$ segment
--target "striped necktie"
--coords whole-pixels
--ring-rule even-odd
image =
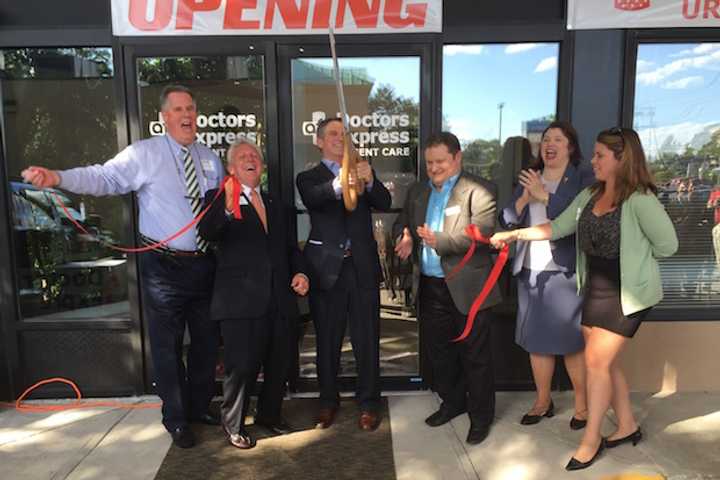
[[[189,201],[193,216],[197,217],[202,210],[202,202],[198,180],[195,166],[189,148],[182,147],[185,180]],[[201,237],[198,231],[197,223],[195,227],[198,250],[207,251],[208,246],[208,242]]]

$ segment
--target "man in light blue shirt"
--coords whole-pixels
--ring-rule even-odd
[[[451,278],[447,275],[460,263],[472,242],[464,232],[468,225],[475,225],[487,236],[494,232],[496,217],[496,188],[492,183],[462,170],[462,152],[457,137],[449,132],[441,132],[428,138],[424,154],[429,181],[417,182],[408,192],[404,207],[392,228],[398,239],[395,250],[401,260],[412,256],[414,263],[414,290],[416,294],[421,335],[425,342],[431,369],[432,386],[442,400],[440,409],[425,419],[427,425],[437,427],[466,411],[471,421],[466,441],[470,444],[479,444],[487,437],[494,417],[495,399],[490,337],[490,308],[501,301],[499,289],[493,288],[475,318],[475,322],[467,338],[461,342],[452,341],[463,331],[470,308],[489,276],[492,264],[491,253],[487,246],[479,245],[464,267]]]
[[[207,243],[197,235],[195,229],[189,229],[185,234],[169,242],[165,248],[140,255],[142,299],[149,333],[157,391],[163,402],[163,423],[177,445],[184,449],[194,445],[194,437],[188,425],[191,420],[219,426],[219,419],[208,412],[209,403],[214,393],[216,360],[219,341],[217,326],[208,316],[215,269],[215,258],[206,248]],[[135,142],[106,163],[60,171],[33,166],[22,172],[24,179],[41,188],[57,187],[81,194],[100,196],[136,193],[139,210],[139,230],[143,243],[153,243],[168,238],[194,219],[206,191],[217,188],[224,172],[221,162],[211,149],[196,142],[197,107],[193,93],[184,86],[169,86],[164,89],[161,98],[161,108],[167,134]],[[183,361],[183,337],[187,324],[192,342],[188,355],[187,370]]]

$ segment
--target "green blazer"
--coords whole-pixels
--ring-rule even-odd
[[[620,240],[621,304],[624,315],[629,315],[657,304],[663,298],[662,285],[657,258],[670,256],[675,253],[678,247],[678,240],[674,227],[663,206],[654,195],[635,192],[622,204],[620,231]],[[576,233],[579,217],[593,195],[589,187],[578,194],[574,201],[551,223],[552,233],[551,241]],[[578,293],[586,285],[587,270],[586,256],[578,244],[580,238],[576,236],[577,273]]]

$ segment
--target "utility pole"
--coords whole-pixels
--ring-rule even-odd
[[[500,162],[500,158],[502,154],[502,112],[505,105],[505,102],[502,102],[498,103],[497,107],[499,111],[498,138],[499,145],[498,154],[498,159]]]

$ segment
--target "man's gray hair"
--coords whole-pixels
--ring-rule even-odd
[[[196,99],[194,94],[188,87],[178,84],[165,86],[160,95],[159,102],[161,111],[164,111],[168,100],[169,95],[173,93],[186,93],[191,97],[193,104],[197,107]]]
[[[258,145],[253,141],[242,135],[239,135],[230,147],[227,152],[226,157],[226,162],[228,163],[232,160],[235,153],[241,145],[247,145],[254,149],[263,163],[265,163],[264,158],[262,151]]]

